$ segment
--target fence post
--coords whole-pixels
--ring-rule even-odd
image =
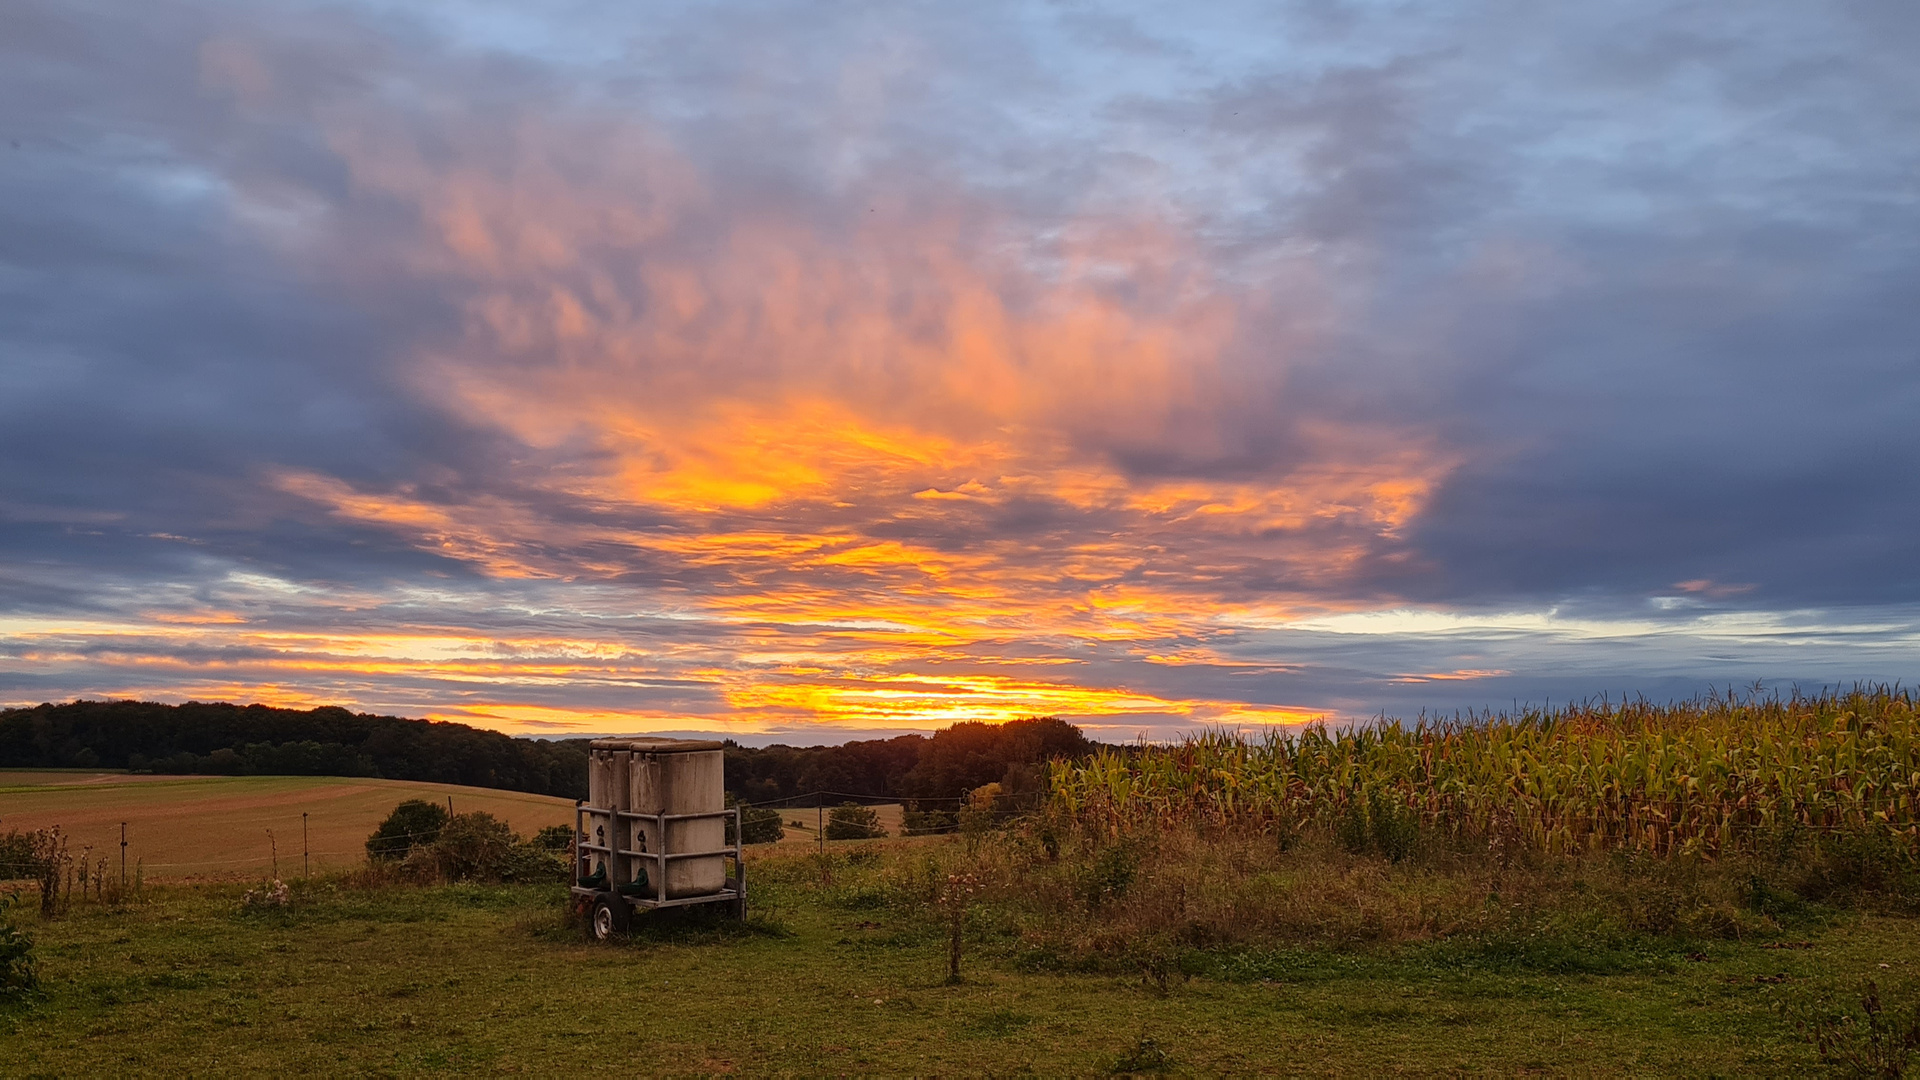
[[[303,879],[310,876],[309,859],[308,824],[308,812],[302,812],[303,830]]]
[[[120,865],[122,881],[122,889],[126,889],[127,881],[127,875],[125,858],[128,844],[126,837],[126,827],[127,823],[124,821],[120,823]]]

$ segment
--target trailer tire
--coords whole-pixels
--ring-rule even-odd
[[[625,901],[610,893],[603,893],[596,897],[588,909],[586,927],[588,938],[597,941],[605,941],[627,933],[629,926],[629,908]]]

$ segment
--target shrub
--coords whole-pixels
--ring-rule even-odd
[[[570,855],[553,851],[536,843],[527,842],[511,831],[507,823],[486,812],[477,811],[452,816],[440,830],[434,842],[416,845],[403,864],[403,870],[417,880],[508,882],[543,882],[567,880],[571,865]]]
[[[1091,908],[1124,897],[1140,870],[1141,852],[1136,842],[1120,841],[1105,845],[1098,851],[1080,882],[1080,898]]]
[[[0,880],[37,879],[38,875],[32,833],[23,833],[16,829],[0,836]]]
[[[58,826],[23,833],[15,830],[0,838],[0,878],[24,878],[34,880],[40,885],[40,908],[42,916],[51,917],[58,912],[61,901],[63,876],[72,860],[67,851],[66,839]]]
[[[456,815],[447,820],[432,845],[432,853],[440,866],[443,876],[451,880],[478,880],[499,878],[507,862],[508,854],[519,841],[505,822],[484,811],[476,811]]]
[[[366,849],[372,861],[403,861],[416,847],[433,844],[450,821],[447,810],[438,804],[416,799],[402,801],[366,841]]]
[[[903,826],[903,834],[907,836],[937,835],[952,832],[959,826],[954,813],[937,810],[909,810],[904,813]]]
[[[1847,903],[1871,900],[1909,912],[1920,910],[1920,868],[1911,842],[1884,835],[1852,830],[1826,836],[1811,845],[1813,850],[1802,864],[1794,892],[1810,899],[1832,903]]]
[[[542,828],[536,833],[531,842],[536,847],[546,851],[571,854],[575,841],[575,829],[569,825],[550,825]]]
[[[11,917],[12,909],[17,901],[13,895],[0,896],[0,1001],[15,1000],[30,993],[38,987],[38,968],[32,935],[14,924]]]
[[[742,844],[776,843],[784,837],[784,828],[779,811],[769,807],[744,807],[741,813]],[[729,821],[729,839],[733,827]]]
[[[559,882],[569,880],[572,873],[572,856],[555,853],[531,843],[517,843],[503,855],[497,869],[497,879],[503,882]]]
[[[824,837],[829,840],[849,840],[882,838],[888,834],[879,824],[877,812],[871,808],[849,803],[830,810]]]

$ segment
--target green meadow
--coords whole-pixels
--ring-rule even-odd
[[[345,874],[296,883],[288,907],[249,911],[241,883],[164,886],[120,905],[76,901],[60,918],[15,915],[38,939],[43,988],[37,1000],[0,1009],[0,1073],[62,1076],[82,1072],[607,1072],[658,1074],[983,1074],[1472,1072],[1774,1074],[1818,1068],[1816,1048],[1794,1025],[1795,1010],[1846,1002],[1864,978],[1890,986],[1920,974],[1920,922],[1858,913],[1817,918],[1788,937],[1742,942],[1647,936],[1583,958],[1573,937],[1554,948],[1502,951],[1417,942],[1192,951],[1172,974],[1124,964],[1067,963],[988,903],[968,913],[961,981],[948,982],[946,931],[891,886],[934,860],[967,858],[965,839],[858,845],[820,859],[798,853],[761,856],[750,865],[757,903],[747,925],[699,917],[642,921],[627,941],[589,945],[567,916],[561,886],[383,885]]]

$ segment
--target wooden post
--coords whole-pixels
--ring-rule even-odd
[[[310,876],[309,860],[308,817],[308,812],[302,812],[303,828],[303,879]]]
[[[128,845],[126,837],[126,827],[127,823],[123,820],[120,824],[121,835],[120,840],[120,865],[122,881],[122,890],[127,887],[126,850]]]
[[[824,857],[824,829],[823,825],[824,815],[823,805],[817,803],[816,809],[817,815],[816,831],[820,854]]]
[[[737,804],[734,808],[735,840],[733,853],[735,864],[735,917],[743,922],[746,918],[746,903],[743,816],[741,807]]]

